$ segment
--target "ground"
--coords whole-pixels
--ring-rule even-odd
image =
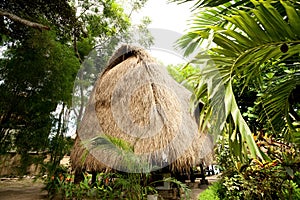
[[[47,199],[47,192],[42,190],[44,186],[42,182],[40,181],[33,182],[33,179],[29,178],[24,178],[20,180],[19,179],[9,178],[4,178],[0,179],[0,199],[3,200],[43,200]],[[200,188],[197,187],[198,184],[196,183],[192,190],[191,196],[191,200],[197,200],[198,195],[208,187],[207,185],[203,185],[202,184]],[[210,184],[216,180],[216,176],[211,176],[207,178]]]
[[[33,182],[33,179],[29,178],[17,179],[8,178],[10,179],[2,178],[0,182],[0,199],[3,200],[36,200],[47,199],[47,192],[42,190],[44,186],[42,182],[40,181]]]
[[[194,187],[190,187],[192,188],[191,195],[191,200],[198,200],[198,197],[201,192],[208,188],[209,185],[200,185],[200,188],[199,185],[200,179],[196,179],[196,185],[195,183]],[[214,182],[218,179],[218,175],[213,175],[215,176],[210,176],[205,178],[208,180],[209,184],[213,183]]]

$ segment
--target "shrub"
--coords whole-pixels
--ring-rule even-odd
[[[58,197],[61,199],[118,199],[128,199],[132,200],[145,199],[148,194],[156,194],[157,192],[155,187],[155,183],[162,182],[169,182],[177,186],[180,190],[184,192],[187,199],[189,198],[189,193],[190,191],[185,184],[182,183],[171,177],[160,180],[153,182],[149,181],[150,174],[141,174],[137,173],[129,174],[107,173],[101,173],[97,174],[96,183],[92,184],[91,182],[92,176],[84,173],[84,180],[79,183],[81,184],[73,184],[74,176],[66,172],[67,173],[58,173],[57,175],[49,177],[45,179],[45,188],[48,192],[49,198]]]
[[[259,143],[267,153],[271,160],[262,162],[256,159],[250,159],[242,164],[238,159],[233,157],[228,146],[228,141],[223,141],[217,150],[217,158],[220,164],[224,169],[220,183],[222,187],[218,187],[218,197],[221,199],[237,199],[241,200],[246,199],[280,199],[284,200],[289,199],[300,199],[300,172],[299,174],[300,165],[299,148],[296,146],[290,143],[277,142],[273,140],[263,138]]]
[[[219,192],[223,190],[225,188],[223,187],[221,182],[217,181],[218,182],[215,182],[205,190],[201,193],[200,194],[198,198],[200,200],[220,200],[220,196]]]

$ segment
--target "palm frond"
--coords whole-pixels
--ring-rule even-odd
[[[98,148],[115,149],[119,149],[120,152],[123,151],[130,153],[133,153],[134,150],[132,145],[131,145],[127,142],[126,141],[119,138],[113,137],[112,136],[103,134],[104,135],[100,135],[94,138],[89,141],[91,144],[93,149],[94,148]]]
[[[225,7],[214,7],[212,8],[205,8],[196,13],[193,19],[193,23],[191,24],[190,31],[181,38],[181,39],[177,41],[176,46],[184,50],[184,55],[187,56],[194,52],[201,46],[203,45],[204,38],[205,39],[213,39],[209,37],[212,36],[211,32],[209,31],[211,26],[219,24],[222,20],[222,18],[220,14],[224,8]],[[207,42],[210,43],[210,41]]]
[[[258,119],[261,123],[267,121],[272,128],[274,133],[272,134],[280,134],[284,135],[294,131],[295,129],[290,118],[290,113],[292,108],[291,106],[290,97],[293,91],[297,85],[300,85],[300,73],[285,75],[284,79],[274,84],[275,86],[267,88],[267,90],[261,95],[257,104],[263,106],[263,112],[260,113]],[[274,77],[275,79],[279,77]]]
[[[193,8],[196,9],[204,7],[215,7],[226,4],[226,3],[230,3],[231,5],[231,7],[238,7],[244,5],[242,6],[253,5],[250,2],[246,1],[240,1],[236,0],[232,1],[222,0],[169,0],[169,2],[175,2],[179,4],[191,2],[193,1],[194,3],[194,4]]]
[[[224,129],[224,124],[220,123],[223,119],[218,121],[219,125],[212,119],[213,115],[225,109],[224,118],[232,117],[235,126],[231,134],[232,142],[238,141],[239,144],[247,144],[248,149],[253,157],[258,156],[263,159],[263,156],[256,144],[252,136],[251,130],[243,118],[232,89],[232,82],[237,78],[244,78],[244,86],[248,85],[251,80],[255,80],[263,71],[275,65],[268,65],[263,69],[261,68],[262,64],[270,62],[275,63],[283,62],[288,58],[295,55],[299,56],[300,48],[300,32],[298,31],[300,22],[299,13],[299,9],[296,9],[291,2],[281,1],[281,7],[284,7],[284,12],[277,9],[267,1],[253,1],[253,5],[241,10],[235,9],[228,15],[220,15],[220,11],[221,7],[205,10],[206,14],[200,13],[196,18],[189,34],[185,36],[184,41],[179,40],[178,45],[186,49],[186,54],[190,54],[195,48],[190,48],[208,39],[213,34],[213,42],[218,46],[211,48],[206,51],[198,53],[192,63],[198,64],[202,71],[200,83],[203,85],[196,88],[196,93],[200,99],[205,92],[209,101],[205,106],[204,116],[201,117],[203,124],[208,124],[207,120],[220,128],[219,131]],[[281,106],[284,101],[280,98],[266,102],[267,112],[271,113],[273,103],[278,101]],[[214,95],[216,94],[224,94],[224,99]],[[217,13],[215,18],[210,17]],[[286,95],[281,97],[286,100]],[[282,46],[288,47],[283,50]],[[281,14],[286,12],[286,16]],[[236,134],[240,134],[239,138]],[[216,100],[216,97],[221,98]]]

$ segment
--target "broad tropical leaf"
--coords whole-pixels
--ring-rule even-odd
[[[224,132],[224,123],[231,117],[235,128],[231,133],[231,139],[233,143],[237,141],[241,144],[246,143],[247,151],[249,151],[252,157],[264,157],[260,150],[256,145],[249,127],[242,115],[234,93],[232,87],[233,82],[238,79],[243,81],[244,87],[246,87],[252,82],[258,81],[255,84],[260,85],[260,81],[261,73],[273,67],[278,63],[283,63],[290,57],[295,56],[299,58],[300,46],[300,21],[298,4],[292,1],[274,1],[274,5],[267,1],[252,1],[252,5],[242,9],[227,9],[235,2],[226,4],[213,8],[206,8],[203,13],[197,15],[191,28],[189,33],[183,37],[184,39],[179,41],[178,45],[186,50],[186,54],[192,53],[195,49],[194,47],[211,38],[216,45],[208,47],[207,51],[199,52],[191,62],[199,66],[202,70],[201,76],[194,75],[201,78],[199,85],[196,89],[196,94],[199,99],[206,95],[208,100],[204,108],[202,119],[205,125],[208,120],[212,124],[218,127],[211,130],[214,131]],[[265,106],[265,112],[272,115],[271,123],[276,122],[279,118],[279,114],[274,115],[274,111],[280,106],[286,111],[282,113],[286,120],[289,113],[287,107],[282,107],[289,95],[292,87],[284,87],[282,92],[276,94],[280,89],[280,87],[274,90],[268,90],[274,95],[261,101]],[[208,5],[210,1],[198,1],[202,5]],[[215,120],[215,114],[222,119]],[[218,114],[224,110],[224,116]],[[237,153],[241,155],[241,147]],[[222,15],[225,8],[227,13]],[[296,81],[293,86],[300,84]],[[288,80],[285,84],[290,86]],[[225,95],[220,99],[220,95]],[[264,119],[263,114],[260,119]]]

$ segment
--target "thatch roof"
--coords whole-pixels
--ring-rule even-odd
[[[169,165],[174,170],[180,170],[188,169],[193,165],[206,157],[210,157],[213,145],[210,137],[203,133],[199,133],[197,124],[190,108],[190,92],[170,77],[165,67],[161,65],[144,50],[136,47],[124,45],[113,55],[104,71],[99,77],[95,84],[94,89],[90,97],[83,120],[79,127],[75,145],[71,155],[71,160],[74,168],[99,171],[108,168],[130,172],[144,172]]]

